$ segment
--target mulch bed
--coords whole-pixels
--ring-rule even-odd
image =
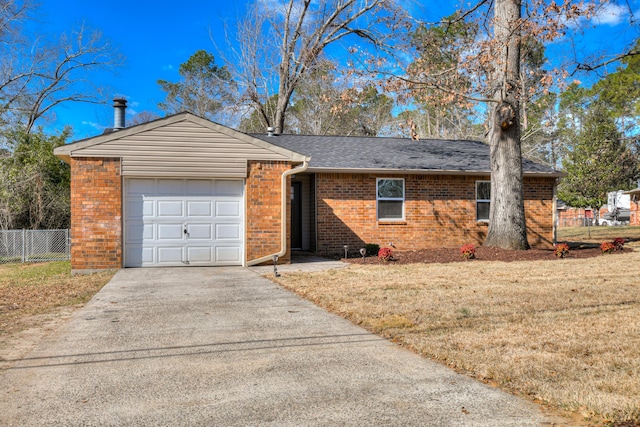
[[[487,261],[501,261],[505,262],[522,261],[556,260],[553,250],[546,250],[532,249],[524,251],[508,250],[496,248],[484,247],[476,247],[476,258],[472,260],[462,258],[460,254],[460,248],[445,248],[427,249],[412,251],[393,251],[393,260],[386,262],[380,260],[376,257],[355,257],[341,260],[343,261],[355,264],[390,264],[433,263],[468,262]],[[632,249],[624,249],[616,251],[610,254],[603,254],[599,247],[581,247],[577,248],[572,248],[565,259],[578,259],[589,258],[599,256],[614,256],[618,254],[629,253],[633,251]]]

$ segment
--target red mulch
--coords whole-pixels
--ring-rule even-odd
[[[553,250],[530,249],[525,251],[507,250],[497,248],[483,247],[476,247],[475,259],[469,260],[461,257],[460,252],[460,248],[445,248],[427,249],[412,251],[393,251],[393,260],[387,262],[381,261],[376,257],[366,257],[363,261],[363,257],[353,257],[342,261],[344,261],[355,264],[380,264],[391,263],[395,264],[428,263],[468,262],[487,261],[504,261],[502,262],[523,261],[552,260],[557,259],[554,255]],[[632,249],[625,249],[616,251],[610,254],[603,254],[599,247],[582,247],[571,249],[566,257],[568,259],[589,258],[599,256],[614,256],[617,254],[632,252]]]

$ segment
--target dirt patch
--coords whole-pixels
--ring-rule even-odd
[[[460,248],[440,248],[398,252],[394,251],[392,261],[381,261],[377,257],[355,258],[357,257],[342,260],[354,264],[387,264],[438,263],[493,261],[511,262],[518,261],[528,261],[559,260],[554,254],[553,250],[546,250],[532,249],[524,251],[509,250],[485,247],[476,247],[475,259],[464,259],[460,253]],[[608,254],[603,254],[599,247],[577,247],[570,250],[565,259],[581,259],[602,256],[613,256],[633,252],[627,248]]]
[[[18,332],[0,335],[0,374],[5,370],[10,368],[32,350],[44,339],[53,334],[71,317],[73,313],[81,308],[81,305],[64,307],[58,307],[50,313],[41,315],[29,316],[20,319],[16,328]]]

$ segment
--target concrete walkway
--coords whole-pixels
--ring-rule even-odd
[[[119,271],[112,281],[54,335],[40,344],[37,349],[0,376],[0,426],[50,425],[195,426],[232,426],[261,425],[284,426],[324,425],[357,426],[522,426],[547,425],[560,421],[545,417],[537,406],[464,377],[402,349],[290,293],[246,268],[192,268],[130,269]]]

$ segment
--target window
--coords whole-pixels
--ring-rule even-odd
[[[377,178],[377,216],[378,220],[402,220],[404,217],[404,179],[390,178]]]
[[[490,208],[491,190],[491,186],[490,181],[476,181],[476,217],[477,221],[489,221]]]

